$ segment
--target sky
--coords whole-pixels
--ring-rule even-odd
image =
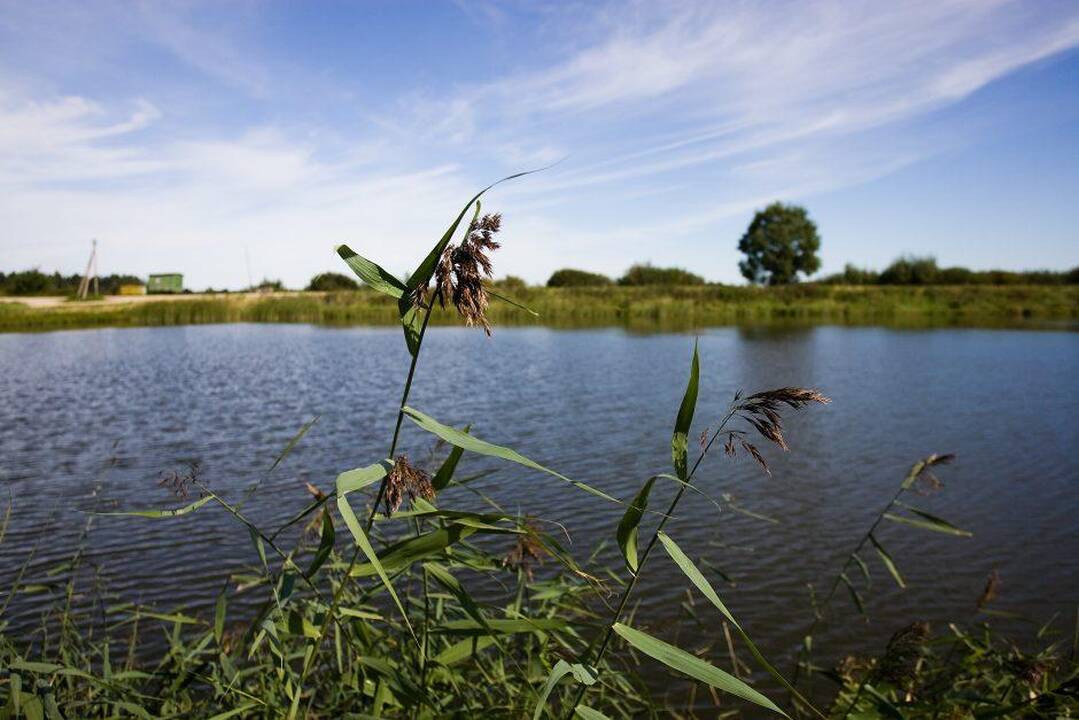
[[[300,288],[318,271],[349,272],[333,251],[342,242],[399,275],[415,266],[475,191],[509,173],[558,163],[540,173],[503,184],[487,195],[484,207],[505,214],[495,273],[542,283],[557,267],[578,267],[616,276],[635,261],[686,267],[713,281],[739,283],[737,242],[756,210],[775,200],[805,205],[821,231],[823,275],[849,263],[879,269],[901,254],[934,255],[942,265],[1013,269],[1079,266],[1079,3],[1069,0],[754,1],[590,2],[387,0],[344,2],[0,0],[0,270],[83,271],[92,238],[98,239],[100,273],[183,272],[188,288],[240,288],[267,277]]]

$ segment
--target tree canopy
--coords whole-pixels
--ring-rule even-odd
[[[775,202],[757,213],[739,242],[738,249],[747,256],[738,264],[742,275],[751,282],[760,284],[779,285],[798,282],[800,274],[811,275],[819,269],[820,261],[817,254],[820,247],[820,239],[816,226],[803,207]]]

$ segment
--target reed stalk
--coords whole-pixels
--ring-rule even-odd
[[[606,653],[613,637],[615,624],[619,622],[631,596],[642,574],[649,557],[669,519],[673,516],[682,497],[691,483],[697,470],[719,436],[723,434],[727,425],[738,411],[733,405],[727,413],[698,456],[686,478],[679,488],[659,522],[649,541],[640,557],[637,572],[631,574],[629,581],[623,590],[618,603],[606,626],[599,648],[589,664],[598,668]],[[571,720],[585,694],[587,686],[581,684],[565,716],[567,720]]]

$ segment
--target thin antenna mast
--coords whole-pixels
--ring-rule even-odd
[[[96,253],[97,241],[93,238],[91,253],[82,279],[77,294],[78,299],[86,299],[89,291],[90,279],[94,280],[95,294],[99,294],[99,283],[97,273]]]

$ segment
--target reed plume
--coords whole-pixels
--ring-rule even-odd
[[[540,538],[540,532],[538,524],[533,518],[527,518],[520,528],[525,531],[517,535],[514,546],[507,554],[503,560],[504,566],[511,570],[524,572],[529,581],[533,580],[534,565],[543,563],[543,558],[550,554]]]
[[[430,500],[435,497],[435,492],[429,475],[424,471],[410,464],[407,455],[402,454],[396,457],[392,468],[388,475],[385,496],[386,515],[390,515],[400,508],[406,495],[411,503],[418,497]]]
[[[741,391],[736,393],[729,412],[731,416],[741,419],[754,429],[762,437],[785,451],[790,449],[783,432],[782,412],[785,406],[794,409],[801,409],[813,403],[828,404],[830,399],[815,389],[792,387],[785,387],[756,393],[743,399]],[[725,437],[724,451],[727,456],[735,457],[739,447],[753,458],[767,474],[771,474],[768,464],[758,447],[748,439],[749,432],[743,429],[720,430]]]
[[[433,296],[444,310],[448,302],[453,305],[468,326],[480,325],[487,335],[491,334],[490,324],[486,314],[489,303],[488,294],[483,281],[493,277],[493,268],[489,254],[501,246],[493,237],[501,230],[501,213],[485,215],[472,221],[464,238],[459,245],[447,245],[434,271],[435,287]],[[426,288],[418,289],[421,294],[426,294]]]

